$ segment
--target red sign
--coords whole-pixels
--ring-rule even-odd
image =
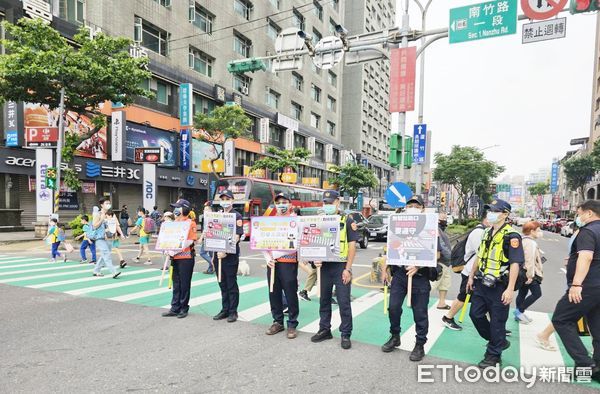
[[[59,133],[58,132],[58,127],[25,127],[25,139],[27,147],[56,147],[57,145]]]
[[[142,163],[159,164],[164,162],[164,149],[161,147],[138,147],[140,148],[135,148],[134,153],[134,163]]]
[[[395,48],[391,50],[390,88],[390,112],[402,112],[413,111],[415,108],[415,87],[416,65],[416,47],[409,47],[407,48]]]
[[[551,18],[559,14],[567,4],[569,0],[521,0],[521,7],[524,13],[529,19],[538,20],[543,20]]]

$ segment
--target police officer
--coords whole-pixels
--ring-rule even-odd
[[[240,236],[243,235],[243,223],[241,214],[233,209],[233,202],[234,198],[233,193],[229,190],[224,190],[219,194],[222,212],[227,213],[235,213],[236,219],[236,234],[234,240],[236,244],[236,253],[232,254],[221,252],[213,254],[213,264],[217,276],[219,271],[219,261],[222,262],[220,287],[222,298],[222,309],[217,315],[213,317],[213,320],[220,320],[225,319],[231,323],[237,321],[238,315],[237,310],[239,302],[239,288],[237,282],[237,277],[239,262],[240,249],[239,244]]]
[[[315,261],[315,267],[321,267],[321,283],[319,283],[321,293],[320,302],[320,318],[319,331],[310,340],[315,343],[333,338],[331,331],[331,323],[333,286],[335,285],[341,320],[339,329],[341,334],[341,347],[346,350],[351,348],[350,338],[352,329],[351,293],[352,265],[354,260],[358,238],[356,223],[348,216],[344,215],[339,208],[340,203],[338,191],[330,190],[323,193],[323,212],[327,215],[341,215],[340,226],[340,261],[334,262],[327,262]]]
[[[487,212],[487,220],[491,226],[485,230],[478,252],[477,258],[469,277],[467,284],[467,292],[472,290],[470,316],[480,336],[488,341],[487,348],[483,359],[478,365],[481,369],[500,364],[502,351],[509,347],[510,343],[506,338],[506,332],[505,325],[508,318],[510,304],[514,296],[515,287],[521,266],[524,262],[524,252],[522,246],[521,237],[506,221],[511,211],[511,205],[505,201],[498,199],[483,207]],[[485,314],[489,314],[489,320]]]
[[[172,278],[173,286],[173,293],[170,310],[162,314],[163,317],[171,317],[176,316],[179,318],[184,318],[188,315],[191,283],[195,259],[194,243],[197,239],[197,230],[196,223],[189,218],[191,206],[187,200],[181,199],[170,206],[174,208],[174,213],[177,222],[187,221],[191,224],[188,232],[187,239],[184,243],[184,248],[181,252],[174,254],[171,258],[171,265],[173,268]]]
[[[395,266],[391,267],[392,278],[390,287],[389,314],[391,338],[382,346],[382,351],[387,353],[392,351],[400,346],[401,317],[403,311],[402,306],[408,290],[408,278],[412,276],[412,286],[411,303],[416,329],[416,343],[409,357],[410,361],[421,361],[425,356],[424,345],[427,341],[428,325],[428,307],[431,288],[430,280],[437,280],[439,271],[437,267]],[[417,214],[424,212],[424,202],[420,196],[413,196],[407,203],[405,213],[409,214],[413,213]],[[382,270],[382,279],[385,283],[388,278],[386,263]]]
[[[275,269],[274,277],[273,292],[269,292],[269,298],[273,320],[273,324],[266,332],[267,335],[274,335],[284,330],[283,320],[284,318],[284,309],[282,295],[282,290],[285,295],[288,307],[287,338],[292,339],[297,337],[296,327],[298,326],[299,304],[298,293],[298,263],[296,250],[292,252],[264,252],[269,255],[270,259],[268,263],[267,274],[268,281],[270,286],[271,270]],[[276,216],[295,216],[292,210],[291,201],[289,197],[283,193],[279,193],[275,198]],[[290,242],[295,242],[294,238],[290,238]]]

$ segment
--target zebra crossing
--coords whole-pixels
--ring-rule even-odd
[[[157,308],[157,317],[161,308],[170,308],[171,291],[167,287],[167,280],[159,287],[161,269],[141,267],[127,267],[117,281],[110,276],[92,277],[92,266],[71,261],[52,263],[44,259],[2,255],[0,259],[0,286],[15,286],[68,294],[77,297],[93,297],[115,302],[129,303]],[[528,368],[545,366],[562,367],[572,367],[573,363],[559,339],[553,336],[552,342],[559,350],[555,352],[542,350],[535,344],[535,335],[551,323],[549,314],[531,311],[527,313],[534,321],[528,325],[521,325],[510,319],[506,328],[512,331],[511,346],[503,355],[503,365]],[[485,341],[480,338],[468,318],[464,322],[462,331],[452,331],[442,327],[441,318],[445,312],[436,309],[437,301],[431,297],[429,309],[429,326],[428,341],[424,349],[428,355],[450,360],[475,364],[479,362],[485,350]],[[383,293],[377,290],[370,290],[354,286],[351,292],[355,298],[352,304],[353,316],[353,340],[378,346],[384,343],[389,337],[389,321],[383,310]],[[268,300],[268,289],[265,277],[239,277],[240,298],[239,315],[240,320],[266,326],[272,322]],[[192,280],[192,296],[190,300],[190,313],[212,316],[220,310],[221,295],[216,278],[195,271]],[[308,340],[308,334],[316,332],[319,327],[319,309],[318,300],[313,292],[311,302],[300,302],[299,331],[307,334],[302,340]],[[401,345],[402,350],[411,351],[415,341],[415,329],[411,310],[405,306],[403,311]],[[340,317],[334,304],[333,309],[332,327],[339,327]],[[591,339],[583,338],[586,345],[591,348]],[[408,357],[407,353],[400,353],[397,357]],[[335,335],[340,336],[336,329]]]

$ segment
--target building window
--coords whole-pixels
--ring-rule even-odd
[[[336,33],[336,28],[337,24],[334,20],[330,18],[329,21],[329,33],[334,34]]]
[[[214,110],[215,106],[215,102],[209,99],[202,96],[196,95],[194,95],[193,106],[193,110],[194,114],[198,113],[209,114]]]
[[[250,57],[251,55],[252,43],[249,39],[238,33],[234,31],[234,51],[239,54],[245,57]]]
[[[302,120],[302,115],[303,109],[302,105],[292,101],[291,104],[291,114],[293,118],[298,120]]]
[[[161,81],[157,81],[156,100],[159,103],[167,105],[169,104],[169,99],[168,101],[169,93],[169,85],[166,83]]]
[[[215,17],[211,14],[204,8],[194,4],[190,10],[190,19],[194,25],[204,32],[212,35],[214,21]]]
[[[292,72],[292,77],[291,82],[292,80],[292,86],[296,89],[300,91],[302,91],[304,82],[303,77],[299,74],[295,72]]]
[[[253,6],[251,2],[246,0],[234,0],[234,11],[245,19],[250,21],[250,17]]]
[[[327,123],[327,131],[331,136],[335,136],[336,134],[336,125],[333,123],[329,121]]]
[[[296,133],[295,135],[294,133],[294,147],[297,148],[306,148],[306,137],[302,135]]]
[[[66,20],[75,24],[79,24],[80,25],[84,23],[84,10],[85,0],[60,0],[59,5],[59,18]],[[52,3],[50,2],[50,3],[52,7]]]
[[[322,39],[322,37],[321,33],[317,30],[313,28],[313,32],[312,41],[313,45],[316,46],[318,42]]]
[[[171,0],[154,0],[154,1],[162,6],[166,7],[170,7],[171,5]]]
[[[279,127],[275,125],[270,125],[269,128],[269,132],[270,136],[269,140],[271,145],[282,147],[284,143],[283,132],[283,130],[279,129]]]
[[[321,6],[317,0],[314,0],[313,3],[313,10],[318,19],[322,21],[323,19],[323,7]]]
[[[333,97],[329,96],[327,98],[327,109],[333,112],[336,112],[336,101]]]
[[[332,2],[332,6],[334,10],[339,12],[339,0],[333,0]]]
[[[242,93],[242,94],[249,95],[251,83],[252,79],[244,75],[236,74],[233,77],[233,88],[234,90]]]
[[[151,24],[139,17],[135,17],[134,34],[134,41],[139,42],[144,47],[163,56],[168,56],[168,47],[169,33]]]
[[[315,128],[320,129],[321,117],[321,116],[316,114],[313,112],[311,112],[311,114],[310,125]]]
[[[271,39],[276,40],[277,37],[281,31],[281,28],[276,24],[272,21],[269,21],[269,22],[267,26],[267,34]]]
[[[338,165],[340,164],[340,154],[339,150],[334,148],[333,150],[332,159],[332,163]]]
[[[265,101],[267,105],[275,109],[279,109],[280,94],[277,92],[273,90],[268,88],[266,91],[266,97]]]
[[[335,87],[337,87],[337,76],[334,72],[330,71],[328,71],[328,80],[329,84]]]
[[[321,73],[321,68],[317,67],[314,63],[315,62],[310,62],[311,66],[311,68],[312,72],[318,75],[322,74]]]
[[[208,77],[212,77],[212,74],[214,62],[215,59],[211,57],[205,53],[194,48],[190,46],[189,53],[189,64],[190,68]]]
[[[321,102],[321,89],[315,85],[313,84],[311,84],[311,98],[316,102]]]
[[[293,26],[294,26],[300,30],[304,31],[305,29],[305,19],[303,15],[295,9],[293,11],[292,20]]]
[[[315,145],[315,157],[319,159],[324,160],[324,144],[319,142],[316,142]]]
[[[280,8],[280,0],[270,0],[270,2],[273,6],[275,8],[279,10]]]

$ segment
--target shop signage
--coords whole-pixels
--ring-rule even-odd
[[[141,163],[148,164],[160,164],[164,162],[164,148],[160,147],[137,147],[134,151],[134,162],[141,164]]]
[[[125,159],[125,111],[113,111],[111,119],[111,133],[112,137],[111,146],[111,157],[112,161],[124,161]]]
[[[156,181],[156,166],[152,164],[144,164],[143,167],[143,207],[150,212],[152,211],[155,205],[156,201],[157,188]]]

